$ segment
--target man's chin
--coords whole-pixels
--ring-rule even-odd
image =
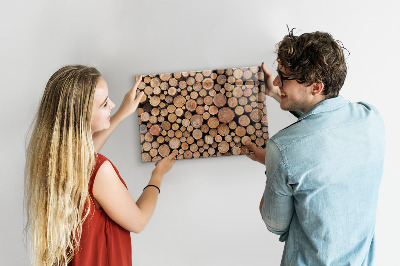
[[[291,111],[291,108],[288,107],[281,103],[280,106],[281,109],[285,111]]]

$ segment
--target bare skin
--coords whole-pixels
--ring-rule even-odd
[[[128,231],[139,233],[144,229],[151,217],[155,209],[159,193],[158,189],[152,186],[146,188],[136,202],[130,194],[119,178],[111,163],[107,161],[100,166],[93,185],[93,194],[98,208],[100,205],[110,218]],[[126,118],[135,112],[144,93],[136,94],[137,88],[141,80],[140,76],[130,91],[126,94],[120,107],[116,113],[111,117],[109,116],[111,109],[115,106],[109,98],[107,85],[103,79],[100,79],[96,88],[93,107],[92,126],[92,138],[96,152],[99,152],[107,140],[120,123]],[[173,151],[170,155],[157,162],[148,184],[156,186],[160,188],[163,177],[172,167],[175,161],[178,151]]]
[[[143,77],[139,77],[133,86],[132,89],[127,92],[117,112],[111,117],[110,122],[110,126],[100,131],[93,132],[92,136],[94,145],[96,152],[99,152],[107,140],[122,121],[130,115],[134,113],[138,106],[140,101],[144,94],[144,92],[140,92],[137,96],[136,94],[137,88]],[[107,96],[108,98],[108,91]]]
[[[93,193],[95,198],[110,218],[128,231],[139,233],[144,229],[154,212],[158,198],[159,192],[157,188],[151,186],[146,188],[136,202],[134,200],[126,188],[122,183],[110,162],[106,161],[99,169],[93,187]],[[169,156],[158,162],[156,168],[153,170],[149,185],[155,185],[160,188],[164,174],[169,171],[174,164],[177,151],[173,151]]]

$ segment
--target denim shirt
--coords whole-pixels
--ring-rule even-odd
[[[373,265],[374,257],[374,232],[377,201],[380,182],[382,175],[384,152],[384,125],[381,116],[373,106],[365,103],[352,103],[339,96],[321,102],[300,116],[298,121],[277,133],[267,142],[265,163],[267,178],[263,204],[261,208],[261,215],[268,229],[272,232],[280,235],[280,241],[285,241],[285,245],[281,265]]]

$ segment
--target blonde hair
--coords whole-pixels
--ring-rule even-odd
[[[37,113],[34,122],[33,130],[27,148],[25,174],[25,201],[27,217],[26,232],[30,232],[30,239],[33,265],[67,265],[74,255],[74,250],[78,249],[82,230],[82,225],[90,210],[88,202],[89,198],[88,185],[95,162],[95,152],[93,146],[90,126],[91,122],[94,93],[100,74],[95,68],[77,65],[63,67],[53,74],[47,84]]]

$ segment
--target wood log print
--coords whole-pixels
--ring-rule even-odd
[[[260,67],[250,67],[157,74],[144,76],[137,90],[145,92],[138,109],[142,162],[158,161],[174,150],[178,150],[177,159],[190,159],[194,158],[249,154],[249,151],[243,143],[251,141],[263,149],[269,137],[268,132],[267,111],[265,103],[266,99],[262,73]]]

